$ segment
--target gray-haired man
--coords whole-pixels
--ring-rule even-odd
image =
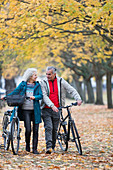
[[[58,108],[60,106],[64,106],[65,104],[65,96],[66,98],[65,91],[66,91],[77,101],[78,105],[81,105],[82,101],[80,96],[76,90],[66,81],[64,79],[57,76],[56,75],[56,68],[52,66],[48,66],[46,70],[46,79],[42,80],[40,84],[41,84],[42,91],[43,95],[42,110],[42,118],[44,122],[45,133],[46,147],[46,153],[49,154],[52,152],[52,148],[54,150],[56,142],[58,125],[59,125],[60,115]]]

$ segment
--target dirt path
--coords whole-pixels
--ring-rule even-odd
[[[81,139],[83,154],[82,156],[79,155],[74,144],[73,143],[69,143],[69,148],[67,152],[62,152],[59,147],[58,142],[56,147],[57,153],[53,153],[50,155],[46,155],[45,152],[45,139],[44,132],[43,123],[40,124],[39,144],[38,148],[40,153],[39,155],[35,155],[31,153],[29,153],[25,151],[24,133],[24,127],[22,121],[21,124],[21,128],[22,128],[20,145],[19,154],[17,155],[13,155],[13,154],[10,147],[10,151],[5,151],[2,149],[0,149],[0,170],[5,169],[21,169],[30,170],[39,169],[37,170],[44,169],[50,169],[73,170],[77,169],[82,170],[80,169],[89,170],[108,170],[106,169],[112,170],[113,168],[113,109],[108,110],[106,106],[85,105],[74,107],[73,106],[72,112],[73,110],[73,117],[75,120]],[[2,134],[2,128],[1,124],[4,108],[0,114],[0,144],[3,143]]]

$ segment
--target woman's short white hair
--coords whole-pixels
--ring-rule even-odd
[[[28,81],[30,78],[34,73],[34,72],[37,73],[37,69],[35,68],[29,68],[24,72],[22,80],[24,81]]]

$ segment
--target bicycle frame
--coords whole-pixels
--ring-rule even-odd
[[[67,135],[67,139],[69,142],[70,138],[70,127],[71,125],[74,121],[71,116],[69,109],[69,107],[66,107],[68,115],[67,113],[67,117],[66,115],[63,119],[63,116],[62,111],[60,115],[61,115],[61,119],[62,125],[67,125],[67,122],[64,121],[68,118],[68,128],[67,133],[68,131]]]

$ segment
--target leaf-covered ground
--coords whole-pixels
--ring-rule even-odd
[[[45,154],[45,141],[43,123],[40,124],[39,138],[39,142],[38,149],[40,153],[39,155],[35,155],[31,152],[29,153],[25,151],[24,130],[23,122],[21,122],[21,126],[22,130],[21,134],[20,147],[18,155],[13,155],[11,148],[7,151],[4,151],[4,149],[0,149],[0,170],[5,169],[17,169],[15,170],[22,169],[28,170],[41,169],[51,169],[72,170],[79,169],[79,170],[83,169],[88,170],[112,170],[113,168],[113,109],[107,109],[107,106],[86,105],[82,105],[82,106],[73,107],[72,109],[73,113],[73,117],[75,121],[77,127],[81,138],[82,149],[83,151],[83,156],[79,155],[74,144],[75,143],[69,143],[69,148],[67,152],[62,152],[57,142],[56,150],[57,152],[50,155]],[[3,143],[2,134],[2,123],[1,125],[3,115],[4,109],[3,109],[0,114],[0,144]]]

